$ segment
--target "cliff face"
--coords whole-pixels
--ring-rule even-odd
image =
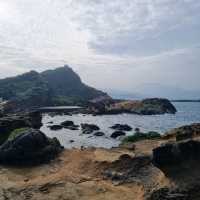
[[[8,100],[15,102],[16,106],[22,108],[26,108],[42,106],[59,105],[63,105],[82,104],[86,102],[91,99],[101,96],[106,95],[106,94],[100,91],[90,87],[86,85],[82,82],[80,78],[72,69],[67,66],[63,66],[65,67],[58,68],[54,70],[50,70],[40,73],[33,71],[26,73],[22,75],[10,78],[2,79],[0,81],[0,95],[3,99]]]

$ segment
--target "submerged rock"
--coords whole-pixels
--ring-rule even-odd
[[[58,153],[62,151],[63,147],[61,146],[59,141],[55,138],[51,139],[46,136],[45,134],[38,130],[32,129],[28,129],[30,130],[25,130],[22,134],[12,140],[10,140],[6,142],[2,145],[0,147],[0,163],[3,164],[12,164],[21,165],[28,164],[33,165],[46,162],[49,161],[55,157]]]
[[[67,121],[69,120],[63,122],[62,121],[61,126],[66,127],[73,126],[74,124],[74,122],[72,121]]]
[[[53,126],[48,126],[50,129],[56,131],[56,130],[60,130],[64,127],[60,125],[51,125]]]
[[[94,136],[104,136],[105,134],[105,133],[98,131],[100,132],[96,132],[95,131]]]
[[[97,125],[84,123],[85,124],[81,124],[82,132],[84,134],[90,134],[94,132],[95,131],[101,130],[100,129]]]
[[[63,122],[62,121],[61,126],[67,129],[74,130],[78,130],[79,129],[79,125],[75,125],[73,121],[67,121],[69,120]]]
[[[114,129],[120,131],[131,131],[132,129],[132,127],[126,124],[116,124],[113,126],[109,128]]]
[[[116,138],[121,136],[125,136],[127,134],[125,132],[121,131],[116,131],[112,133],[110,137],[115,139]]]

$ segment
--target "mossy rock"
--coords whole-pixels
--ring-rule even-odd
[[[10,134],[8,138],[8,140],[12,140],[16,138],[18,136],[22,134],[31,128],[25,127],[24,128],[20,128],[13,130]]]

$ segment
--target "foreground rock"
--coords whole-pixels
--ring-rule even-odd
[[[31,112],[29,113],[21,113],[13,115],[4,116],[3,118],[0,118],[0,144],[1,144],[6,141],[12,131],[19,128],[29,127],[39,129],[42,125],[41,120],[42,122],[42,117],[40,113],[38,112]]]
[[[25,131],[11,141],[9,140],[2,145],[0,147],[0,163],[3,164],[9,164],[22,165],[26,164],[33,165],[42,163],[47,162],[54,158],[57,154],[61,152],[63,148],[62,147],[59,142],[56,138],[51,139],[45,136],[41,131],[33,129],[30,129]]]
[[[111,127],[110,128],[120,131],[131,131],[132,129],[133,128],[126,124],[116,124]]]
[[[192,140],[188,140],[188,141],[169,143],[163,145],[153,150],[153,161],[156,165],[161,166],[165,165],[180,164],[181,162],[185,162],[185,160],[189,161],[190,160],[200,160],[200,141]]]
[[[111,114],[130,113],[142,115],[148,115],[163,114],[167,113],[171,114],[175,114],[177,111],[176,109],[170,101],[166,99],[157,98],[153,98],[151,99],[145,99],[141,101],[122,100],[118,100],[107,102],[102,102],[94,103],[90,105],[90,112],[96,114]]]

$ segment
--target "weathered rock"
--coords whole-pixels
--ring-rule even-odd
[[[200,136],[200,123],[193,123],[195,124],[188,125],[173,129],[168,132],[164,134],[162,138],[165,139],[173,139],[173,138],[177,140],[175,141],[180,141],[182,140],[194,138]]]
[[[185,160],[189,161],[190,160],[200,160],[200,143],[199,141],[191,140],[187,140],[189,141],[176,142],[172,143],[168,143],[154,149],[153,150],[153,162],[158,166],[168,166],[174,164],[180,164],[181,162],[185,162]]]
[[[50,160],[56,156],[63,148],[60,144],[58,140],[55,138],[51,139],[47,137],[41,131],[33,129],[28,129],[30,130],[27,130],[22,134],[10,141],[5,142],[1,147],[0,145],[0,163],[3,164],[15,164],[17,165],[30,164],[32,165],[41,163],[46,162]]]
[[[60,125],[51,125],[53,126],[48,126],[50,129],[56,131],[56,130],[60,130],[64,127]]]
[[[174,189],[174,190],[167,187],[163,187],[165,188],[161,188],[152,192],[151,196],[146,200],[190,200],[189,197],[189,195],[184,191],[179,191],[178,189]]]
[[[82,132],[84,134],[90,134],[94,132],[95,131],[101,130],[100,129],[97,125],[91,124],[84,123],[86,124],[81,124]]]
[[[96,132],[95,131],[94,136],[104,136],[105,134],[105,133],[98,131],[100,132]]]
[[[137,178],[135,177],[139,177],[144,176],[143,178],[148,177],[147,175],[148,173],[151,174],[154,168],[151,164],[151,158],[148,156],[131,157],[131,156],[127,154],[124,154],[120,156],[119,159],[111,163],[109,163],[105,170],[103,174],[107,180],[108,179],[109,179],[115,182],[124,183],[129,183],[136,180]],[[145,171],[145,175],[143,174]]]
[[[116,124],[111,127],[109,128],[114,129],[120,131],[131,131],[132,129],[132,127],[126,124]]]
[[[125,136],[127,134],[125,132],[121,131],[116,131],[112,133],[110,137],[115,139],[116,138],[120,136]]]

